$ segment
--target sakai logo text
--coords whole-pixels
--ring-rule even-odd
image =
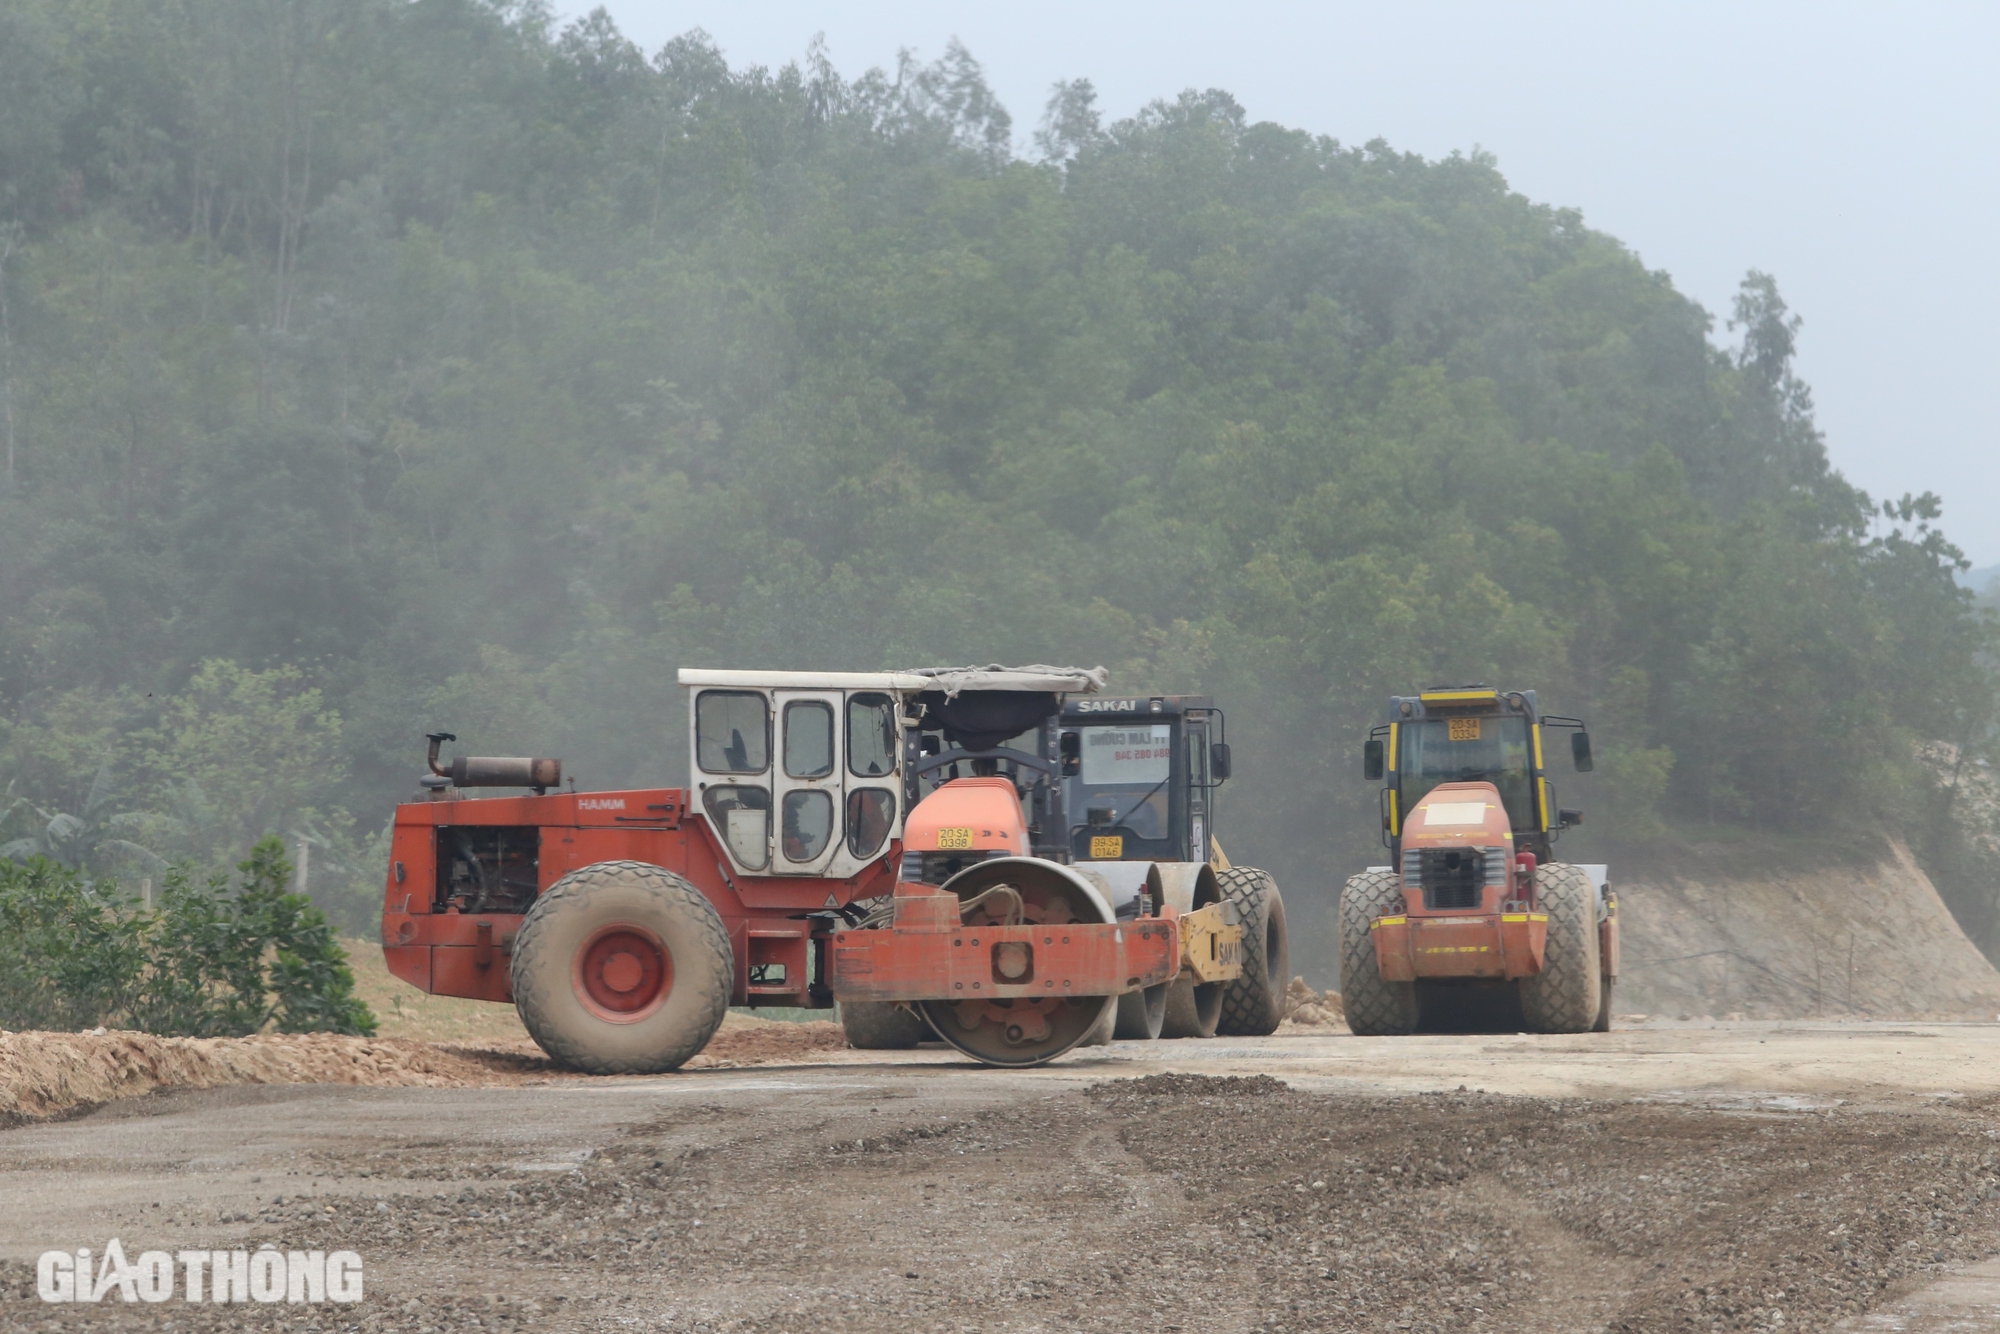
[[[255,1251],[145,1250],[129,1262],[120,1240],[112,1238],[95,1258],[90,1248],[42,1252],[37,1265],[37,1293],[47,1303],[102,1302],[114,1296],[125,1302],[161,1303],[173,1298],[178,1287],[187,1303],[235,1303],[246,1302],[304,1304],[360,1302],[363,1296],[362,1260],[354,1251],[282,1251],[268,1245]]]
[[[1113,700],[1084,700],[1075,702],[1075,710],[1080,713],[1121,713],[1138,711],[1141,701],[1137,699],[1115,699]]]
[[[584,810],[626,810],[626,801],[622,798],[586,798],[578,798],[578,808]]]

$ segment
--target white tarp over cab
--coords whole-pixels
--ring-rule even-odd
[[[1043,665],[1010,667],[994,664],[982,667],[912,669],[899,675],[925,676],[933,683],[925,688],[942,690],[948,697],[966,691],[1029,691],[1049,693],[1094,693],[1105,688],[1109,672],[1102,666],[1089,669]]]

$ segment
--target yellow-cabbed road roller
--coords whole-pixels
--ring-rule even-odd
[[[1587,773],[1593,765],[1589,736],[1581,719],[1540,713],[1535,691],[1504,691],[1480,685],[1429,688],[1416,696],[1391,698],[1391,720],[1372,729],[1364,754],[1365,777],[1382,783],[1379,810],[1390,862],[1348,879],[1339,906],[1341,989],[1348,1025],[1358,1035],[1406,1034],[1424,1028],[1513,1026],[1544,1033],[1608,1032],[1619,953],[1617,901],[1602,865],[1565,864],[1552,855],[1562,831],[1582,823],[1581,811],[1560,808],[1545,763],[1545,736],[1566,730],[1574,769]]]

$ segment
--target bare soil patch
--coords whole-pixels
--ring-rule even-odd
[[[506,1047],[532,1042],[512,1005],[430,995],[394,976],[387,968],[380,943],[359,937],[341,941],[355,978],[356,992],[376,1016],[380,1036],[434,1042]]]
[[[793,1087],[689,1077],[683,1096],[633,1101],[635,1118],[565,1162],[523,1161],[514,1144],[522,1103],[487,1144],[469,1105],[390,1134],[365,1097],[329,1098],[319,1109],[354,1126],[284,1160],[289,1176],[222,1199],[158,1175],[134,1198],[168,1201],[147,1230],[157,1244],[352,1248],[371,1258],[369,1300],[320,1323],[371,1330],[1001,1331],[1320,1332],[1826,1330],[1948,1270],[2000,1251],[2000,1100],[1988,1096],[1858,1110],[1823,1099],[1715,1095],[1707,1101],[1512,1097],[1465,1092],[1394,1097],[1301,1092],[1270,1076],[1164,1072],[1087,1088],[954,1066],[870,1079],[826,1070]],[[266,1329],[300,1324],[286,1308],[195,1306],[69,1308],[62,1326]],[[0,1328],[39,1327],[29,1263],[0,1265]],[[191,1108],[184,1115],[256,1117],[256,1107]],[[22,1163],[53,1152],[48,1129]],[[576,1096],[525,1088],[507,1099]]]
[[[1285,1016],[1279,1031],[1312,1031],[1345,1026],[1345,1015],[1341,994],[1336,990],[1316,991],[1301,977],[1295,977],[1288,986],[1285,999]]]
[[[33,1032],[0,1034],[0,1118],[16,1121],[62,1115],[81,1107],[171,1088],[207,1088],[221,1085],[315,1083],[444,1087],[515,1081],[549,1072],[550,1064],[535,1051],[442,1045],[391,1038],[358,1038],[327,1035],[261,1035],[238,1039],[165,1038],[143,1033],[121,1031],[83,1034]]]
[[[771,1020],[731,1012],[704,1050],[685,1064],[689,1070],[808,1061],[829,1052],[845,1050],[847,1043],[840,1023],[825,1021],[798,1022]]]
[[[64,1115],[111,1100],[141,1096],[161,1090],[272,1084],[341,1084],[375,1086],[474,1087],[569,1076],[524,1036],[482,1044],[426,1042],[407,1038],[269,1034],[237,1039],[165,1038],[139,1032],[115,1031],[102,1033],[0,1033],[0,1126]],[[780,1022],[732,1013],[704,1051],[687,1064],[690,1070],[796,1062],[846,1046],[839,1024]]]
[[[363,939],[344,940],[358,992],[378,1018],[377,1037],[266,1034],[240,1039],[165,1038],[138,1032],[78,1033],[0,1033],[0,1125],[67,1115],[100,1103],[165,1090],[265,1084],[335,1084],[450,1087],[497,1085],[565,1075],[533,1043],[512,1006],[426,994],[389,973],[378,944]],[[689,1063],[690,1070],[794,1062],[846,1046],[837,1022],[781,1022],[732,1011],[709,1046]]]
[[[1896,840],[1865,838],[1849,849],[1767,838],[1639,852],[1611,858],[1611,882],[1619,894],[1623,953],[1617,1008],[1679,1018],[1748,1018],[1827,1017],[1992,1019],[2000,1010],[2000,974],[1965,934],[1906,845]]]

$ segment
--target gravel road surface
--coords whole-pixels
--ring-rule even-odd
[[[811,1064],[476,1088],[259,1087],[159,1094],[0,1134],[0,1328],[425,1330],[1394,1331],[1925,1330],[2000,1328],[2000,1132],[2000,1025],[1659,1024],[1579,1038],[1314,1036],[1116,1045],[1025,1073],[976,1069],[939,1052],[833,1054]],[[47,1305],[35,1296],[34,1257],[47,1248],[101,1247],[115,1235],[126,1249],[349,1249],[364,1257],[366,1296],[357,1306],[135,1304]]]

